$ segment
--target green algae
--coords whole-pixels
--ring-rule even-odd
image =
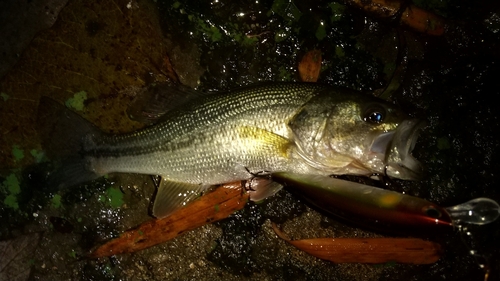
[[[65,104],[68,108],[73,109],[78,111],[82,111],[84,107],[84,104],[87,98],[87,94],[85,91],[81,91],[76,93],[75,93],[73,97],[68,99],[65,103]]]
[[[330,22],[333,23],[340,21],[343,15],[345,10],[345,6],[339,3],[334,2],[327,5],[330,7],[332,14],[330,17]]]
[[[267,14],[268,18],[272,13],[275,13],[279,15],[290,23],[299,21],[302,15],[302,13],[299,8],[295,5],[294,1],[280,0],[275,0],[272,5],[271,9]]]
[[[109,203],[111,207],[116,208],[121,207],[123,204],[123,194],[119,188],[115,188],[113,187],[106,190],[106,194],[109,199]]]
[[[336,47],[335,45],[335,53],[337,57],[341,58],[345,57],[345,52],[343,48],[342,47],[337,45]]]
[[[123,198],[123,194],[119,188],[113,187],[111,187],[106,190],[104,195],[100,195],[99,197],[99,201],[102,202],[107,203],[110,207],[114,208],[118,208],[122,206],[124,203]]]
[[[450,149],[451,147],[450,143],[447,137],[441,137],[437,139],[437,146],[439,150],[443,150]]]
[[[315,33],[316,38],[320,41],[324,39],[326,36],[326,30],[323,22],[321,22],[318,26],[318,27]]]
[[[34,159],[36,163],[38,163],[42,162],[45,154],[43,152],[36,149],[33,149],[29,151],[31,155]]]
[[[3,203],[8,207],[12,209],[17,210],[19,209],[19,206],[18,201],[16,196],[11,194],[12,195],[9,195],[5,198]]]
[[[16,175],[14,174],[10,174],[10,175],[6,177],[1,186],[1,188],[2,192],[6,194],[6,197],[3,202],[6,206],[12,209],[17,210],[19,209],[18,199],[18,195],[21,193],[21,189],[19,181]]]
[[[0,96],[3,100],[3,101],[7,101],[10,97],[10,96],[3,92],[2,93],[1,91]]]
[[[61,199],[62,199],[61,195],[57,194],[55,194],[53,198],[51,200],[51,206],[57,209],[61,207],[62,206]]]
[[[76,258],[76,252],[73,248],[73,250],[70,250],[72,251],[68,253],[68,256],[72,258]]]
[[[20,193],[21,191],[20,184],[18,179],[15,174],[10,174],[3,183],[3,184],[11,194],[15,194],[16,195]]]
[[[12,155],[14,156],[14,160],[17,161],[19,161],[23,159],[24,157],[24,153],[23,149],[21,149],[18,145],[14,145],[12,149]]]

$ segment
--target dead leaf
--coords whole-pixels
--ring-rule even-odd
[[[171,215],[162,219],[155,219],[144,223],[139,226],[124,233],[119,237],[110,241],[99,247],[95,251],[91,253],[90,257],[97,258],[138,251],[170,240],[185,232],[196,228],[225,218],[234,212],[243,208],[248,200],[248,194],[242,191],[241,182],[226,184],[207,194]]]
[[[38,101],[41,96],[48,96],[63,103],[76,93],[84,91],[88,97],[85,109],[82,114],[94,124],[105,131],[120,132],[133,131],[142,125],[131,121],[124,114],[135,91],[144,86],[147,82],[172,80],[176,81],[177,77],[167,62],[166,40],[163,36],[158,18],[150,15],[158,13],[155,3],[147,1],[138,1],[118,0],[89,1],[73,0],[60,12],[57,21],[50,29],[42,31],[34,38],[24,52],[16,65],[0,81],[0,92],[10,97],[4,101],[0,98],[0,120],[2,120],[0,146],[6,150],[16,145],[28,151],[34,148],[40,148],[36,135],[35,120]],[[29,156],[17,162],[11,153],[0,153],[0,168],[7,169],[32,163]]]
[[[39,241],[39,233],[34,233],[32,234],[24,235],[14,239],[2,241],[0,241],[0,280],[21,281],[28,280],[30,274],[32,263],[31,259],[34,251],[38,245]]]
[[[406,5],[404,1],[381,0],[372,0],[368,1],[358,0],[348,0],[346,3],[353,6],[356,6],[376,18],[383,19],[390,19],[398,16],[398,13],[401,13],[400,19],[400,23],[406,25],[414,30],[419,32],[437,36],[443,35],[445,23],[443,19],[436,15],[428,11],[419,8],[412,4]]]
[[[273,224],[273,228],[278,236],[299,249],[321,259],[328,260],[335,263],[362,263],[375,264],[391,262],[417,264],[430,264],[435,262],[440,258],[441,246],[436,243],[416,238],[322,238],[295,240],[291,240]]]
[[[0,43],[0,78],[4,76],[8,71],[18,60],[19,56],[37,33],[40,31],[50,27],[54,24],[61,9],[67,4],[68,0],[54,0],[50,1],[4,1],[0,2],[0,37],[2,40]]]
[[[439,36],[444,34],[445,29],[445,25],[444,20],[440,17],[432,13],[417,7],[413,5],[411,5],[405,9],[401,16],[401,22],[406,25],[417,31],[431,35]]]
[[[299,64],[298,67],[300,77],[303,82],[317,82],[320,73],[322,60],[321,50],[313,49],[305,54]]]

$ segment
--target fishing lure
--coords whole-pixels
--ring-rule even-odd
[[[486,198],[478,198],[456,206],[445,208],[424,199],[359,183],[322,176],[278,172],[271,175],[272,180],[289,187],[291,191],[297,193],[317,207],[327,212],[355,222],[386,231],[403,232],[407,229],[421,231],[451,229],[459,223],[484,224],[491,222],[497,219],[500,213],[499,205],[493,200]]]

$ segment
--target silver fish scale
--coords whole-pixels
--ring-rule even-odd
[[[84,154],[99,157],[111,156],[115,157],[148,153],[158,150],[168,150],[176,146],[175,142],[186,134],[190,134],[196,131],[203,131],[212,126],[225,123],[230,119],[241,118],[248,121],[254,120],[247,125],[258,125],[264,129],[270,129],[283,122],[279,115],[290,111],[294,111],[312,97],[318,91],[326,86],[311,83],[295,84],[282,83],[266,85],[260,86],[245,87],[232,92],[220,93],[209,95],[203,100],[193,102],[176,111],[168,112],[168,116],[162,117],[164,122],[129,134],[101,136],[87,140],[84,146]],[[272,115],[270,119],[262,118],[263,111],[267,111]]]
[[[128,134],[116,136],[107,136],[101,139],[87,141],[85,147],[90,159],[92,168],[98,174],[113,172],[127,172],[149,174],[159,174],[170,179],[191,183],[216,184],[250,177],[247,169],[253,172],[286,166],[287,159],[272,147],[266,146],[266,142],[240,136],[244,130],[255,128],[275,134],[288,138],[289,134],[286,124],[301,106],[325,86],[314,84],[279,84],[279,83],[245,88],[233,92],[212,94],[201,100],[195,101],[177,110],[167,113],[162,123]],[[280,140],[270,140],[271,143]]]

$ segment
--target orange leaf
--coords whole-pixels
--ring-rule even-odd
[[[102,245],[89,255],[90,257],[97,258],[138,251],[167,241],[176,237],[184,232],[191,230],[209,223],[224,219],[234,212],[243,208],[248,200],[248,194],[244,192],[241,187],[241,182],[224,185],[209,193],[169,216],[165,218],[148,221],[133,229],[127,231],[120,236]]]
[[[367,263],[371,264],[392,262],[416,264],[428,264],[436,262],[439,259],[441,251],[441,246],[433,242],[415,238],[323,238],[296,240],[289,240],[273,223],[273,227],[278,236],[299,249],[321,259],[328,260],[335,263]]]
[[[443,35],[445,23],[443,19],[431,12],[419,8],[412,4],[405,6],[402,1],[384,0],[373,0],[369,1],[359,0],[348,0],[346,4],[355,5],[374,17],[382,19],[389,19],[396,16],[402,8],[405,8],[400,17],[400,22],[419,32],[438,36]]]
[[[319,76],[321,68],[322,58],[321,51],[314,49],[305,54],[299,64],[298,67],[300,77],[303,82],[316,82]]]
[[[419,8],[411,4],[401,15],[401,22],[409,26],[415,30],[424,33],[431,35],[442,35],[444,32],[444,23],[443,19],[434,14]]]

